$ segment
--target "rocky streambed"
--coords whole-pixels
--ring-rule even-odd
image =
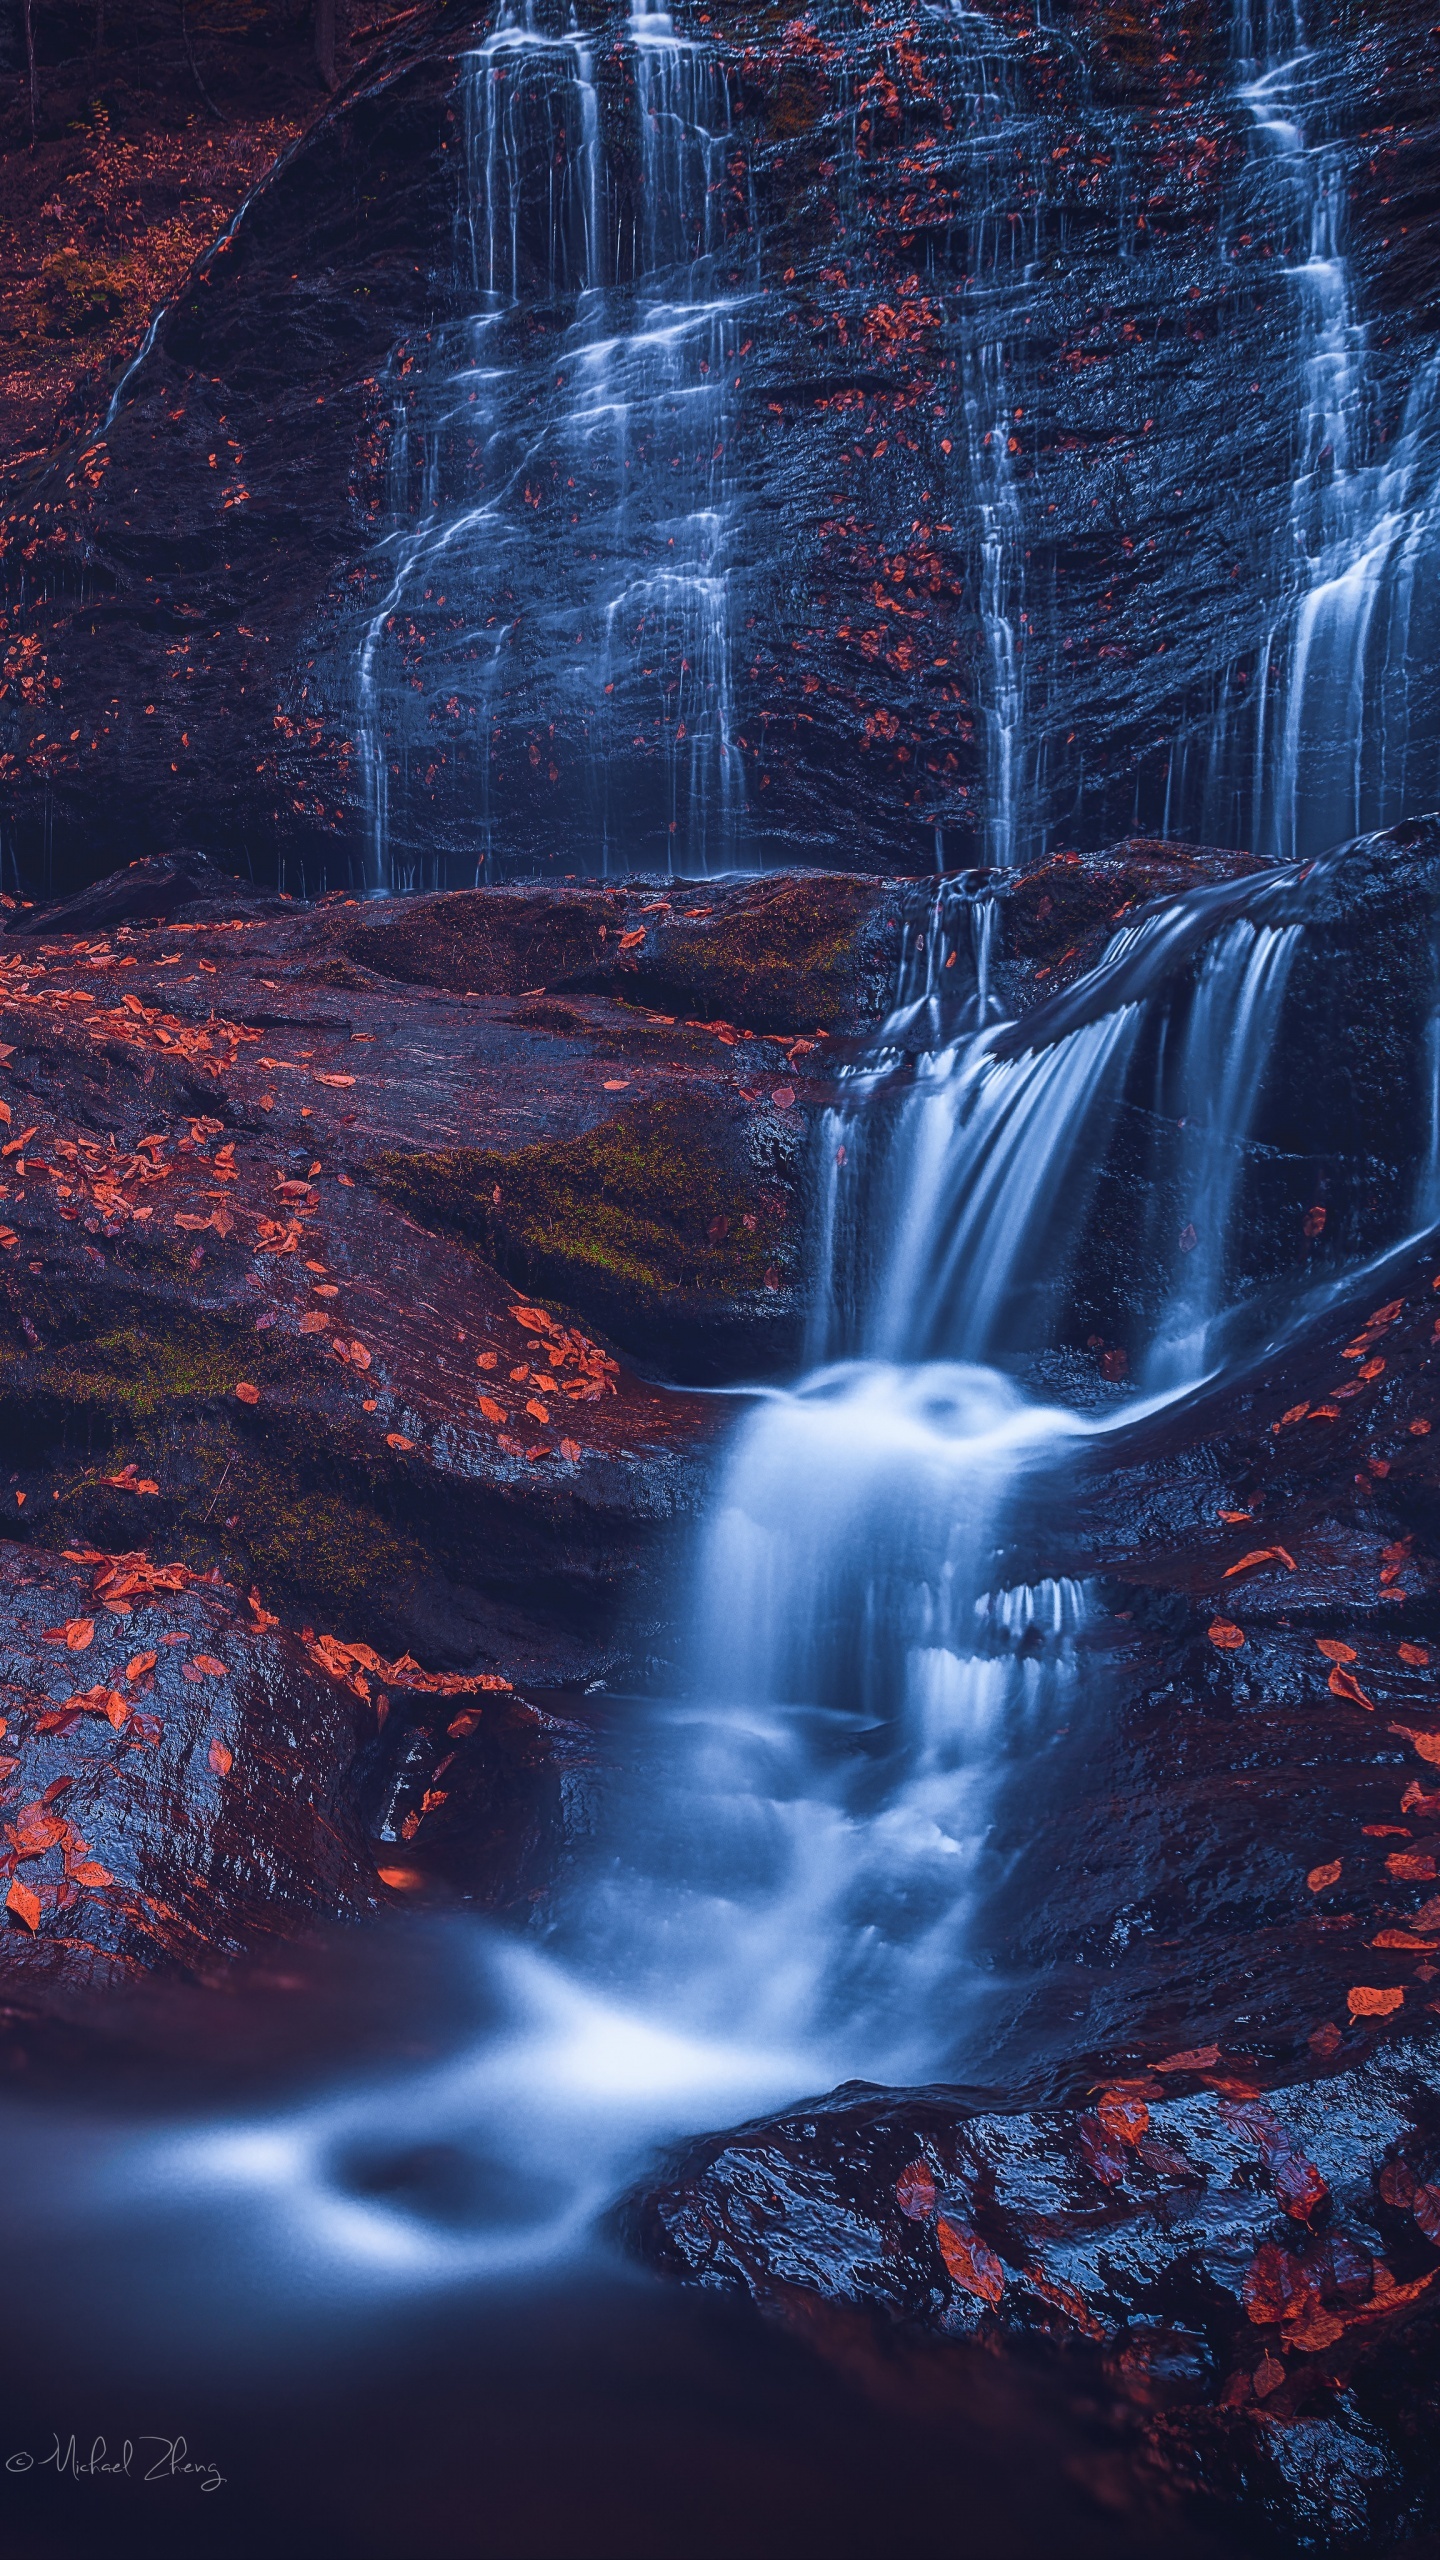
[[[0,1392],[5,2038],[13,2069],[46,2078],[170,1982],[210,1999],[328,1926],[374,1941],[470,1908],[543,1943],[551,1906],[610,1782],[609,1701],[687,1685],[686,1558],[738,1405],[800,1364],[834,1111],[916,953],[957,951],[932,1000],[960,1015],[976,999],[975,944],[938,941],[925,885],[797,873],[720,884],[581,882],[304,908],[178,856],[131,865],[61,907],[8,909],[0,953]],[[1306,1153],[1264,1138],[1253,1274],[1295,1306],[1281,1350],[1150,1411],[1128,1383],[1124,1303],[1140,1304],[1155,1231],[1123,1114],[1058,1361],[1087,1410],[1135,1419],[1085,1446],[1076,1496],[1030,1520],[1015,1575],[1084,1583],[1083,1706],[1004,1776],[988,1835],[973,1987],[983,2072],[964,2088],[843,2087],[677,2150],[619,2210],[625,2245],[668,2275],[755,2305],[881,2407],[902,2367],[942,2425],[997,2354],[1090,2433],[1080,2496],[1133,2532],[1233,2529],[1288,2548],[1419,2550],[1433,2527],[1440,2174],[1432,2037],[1440,2014],[1440,1714],[1435,1706],[1436,1256],[1424,1238],[1364,1261],[1388,1196],[1383,1142],[1355,1145],[1385,1084],[1408,926],[1435,856],[1425,827],[1356,851],[1331,902],[1350,971],[1329,1025],[1300,1005],[1273,1112],[1306,1117]],[[1244,892],[1250,861],[1146,842],[968,885],[997,899],[985,964],[1037,1038],[1121,917],[1200,886]],[[1309,1056],[1340,1037],[1347,1099],[1327,1103]],[[913,1065],[898,1034],[873,1108],[904,1092]]]

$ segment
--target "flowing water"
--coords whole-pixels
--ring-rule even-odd
[[[580,31],[555,32],[555,11],[517,0],[465,62],[461,82],[464,160],[454,259],[470,314],[390,361],[388,516],[376,550],[378,594],[359,649],[357,684],[370,819],[370,889],[416,886],[433,877],[426,808],[450,758],[463,758],[474,787],[472,846],[477,880],[497,851],[491,782],[517,722],[528,734],[522,768],[568,856],[595,868],[722,868],[735,860],[745,796],[733,721],[731,563],[735,516],[725,467],[736,366],[755,252],[745,166],[732,150],[728,92],[711,49],[677,33],[667,10],[640,0],[604,60]],[[561,581],[538,600],[525,589],[525,570],[541,526],[563,545]],[[445,706],[419,728],[405,723],[406,686]]]
[[[1315,854],[1432,805],[1440,792],[1433,712],[1437,630],[1434,571],[1440,534],[1440,367],[1429,358],[1410,381],[1398,417],[1390,417],[1354,273],[1349,238],[1351,173],[1339,141],[1344,124],[1340,61],[1301,0],[1239,0],[1234,29],[1235,99],[1249,120],[1253,147],[1234,227],[1287,242],[1293,314],[1290,488],[1270,573],[1270,626],[1240,685],[1228,670],[1220,715],[1176,742],[1163,828],[1216,843],[1246,844],[1272,861]]]

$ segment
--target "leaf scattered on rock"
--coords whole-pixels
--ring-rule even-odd
[[[1207,1631],[1210,1642],[1219,1649],[1231,1650],[1241,1648],[1246,1640],[1243,1630],[1232,1622],[1217,1619],[1210,1624]]]
[[[1347,2002],[1353,2017],[1391,2015],[1403,2005],[1405,1994],[1403,1987],[1384,1988],[1371,1986],[1352,1986],[1347,1993]]]
[[[259,1403],[259,1388],[251,1382],[242,1380],[236,1384],[234,1392],[238,1400],[252,1406]]]
[[[945,2216],[939,2216],[934,2227],[943,2262],[950,2277],[961,2289],[990,2304],[998,2304],[1004,2292],[1005,2272],[1002,2263],[977,2234]]]

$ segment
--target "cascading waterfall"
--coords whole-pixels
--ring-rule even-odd
[[[1347,242],[1347,175],[1340,149],[1330,138],[1324,55],[1309,40],[1300,0],[1272,6],[1241,0],[1236,25],[1236,95],[1252,122],[1254,149],[1245,209],[1251,221],[1269,221],[1293,243],[1295,415],[1290,490],[1271,626],[1248,678],[1244,711],[1227,709],[1197,738],[1180,741],[1172,761],[1165,830],[1194,814],[1210,841],[1246,843],[1272,861],[1313,855],[1430,804],[1440,787],[1431,677],[1439,642],[1432,572],[1440,530],[1440,365],[1432,358],[1410,386],[1398,427],[1387,437],[1368,333],[1357,313]]]
[[[581,32],[550,33],[532,1],[507,8],[463,69],[465,178],[456,260],[475,308],[462,325],[392,359],[388,526],[376,551],[388,574],[359,649],[360,722],[371,818],[370,888],[412,885],[426,856],[401,849],[392,818],[396,782],[411,805],[462,741],[476,776],[476,878],[499,851],[491,774],[503,752],[518,752],[538,794],[551,794],[557,845],[604,870],[659,866],[701,872],[733,861],[745,798],[733,713],[730,589],[734,530],[725,461],[753,234],[735,249],[729,91],[710,48],[677,34],[666,10],[641,0],[603,62]],[[524,566],[542,529],[566,545],[556,590],[527,604],[520,593]],[[634,165],[616,160],[600,92],[627,94]],[[406,690],[432,706],[419,729]]]

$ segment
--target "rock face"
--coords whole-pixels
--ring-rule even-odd
[[[1034,856],[1056,833],[1095,847],[1134,824],[1283,851],[1283,827],[1256,780],[1256,700],[1279,748],[1300,597],[1369,553],[1371,498],[1423,511],[1435,304],[1429,20],[1408,3],[1321,31],[1301,112],[1308,151],[1289,159],[1263,135],[1227,12],[1074,12],[1063,33],[882,0],[678,9],[675,28],[609,0],[484,8],[441,0],[407,19],[261,188],[163,317],[105,419],[25,488],[5,528],[4,775],[8,837],[26,880],[63,883],[186,836],[273,879],[427,879],[813,859],[875,873],[929,867],[937,828],[950,863]],[[1368,629],[1408,670],[1406,701],[1364,692],[1364,738],[1323,693],[1324,615],[1301,683],[1309,849],[1436,798],[1426,606],[1381,583]],[[1316,405],[1318,303],[1298,276],[1315,251],[1321,166],[1337,213],[1348,333],[1336,420]]]
[[[3,1657],[3,1780],[6,1991],[23,1999],[96,1988],[158,1967],[204,1974],[268,1936],[297,1933],[326,1918],[354,1921],[375,1910],[380,1889],[350,1780],[372,1724],[357,1698],[235,1590],[178,1564],[158,1566],[140,1550],[113,1557],[79,1545],[62,1557],[7,1540],[0,1550],[5,1606]]]

